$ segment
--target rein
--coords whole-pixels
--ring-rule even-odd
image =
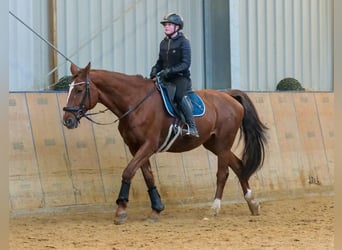
[[[154,86],[147,94],[144,98],[137,103],[131,108],[122,115],[117,119],[113,122],[116,122],[125,117],[130,113],[134,111],[136,109],[149,97],[155,92],[157,88],[155,84]]]
[[[115,120],[111,122],[107,123],[100,123],[95,121],[88,116],[96,115],[102,113],[103,113],[108,110],[108,108],[104,110],[94,113],[90,113],[88,114],[84,113],[83,117],[84,117],[90,121],[98,125],[108,125],[113,124],[117,122],[128,115],[129,114],[135,110],[149,97],[154,93],[157,88],[155,85],[147,94],[144,98],[137,103],[131,108],[118,118]]]
[[[71,112],[75,117],[79,124],[81,118],[84,117],[91,122],[98,125],[108,125],[113,124],[117,122],[122,119],[135,110],[148,98],[157,90],[157,87],[155,83],[154,87],[146,94],[146,96],[138,102],[118,118],[115,120],[111,122],[106,123],[102,123],[94,121],[90,116],[91,116],[106,112],[108,108],[104,110],[96,112],[97,113],[91,113],[87,114],[85,110],[85,103],[87,96],[90,104],[90,86],[89,77],[87,74],[86,80],[87,81],[78,83],[69,85],[71,86],[69,87],[77,85],[84,84],[86,85],[86,91],[83,97],[81,102],[80,107],[64,107],[63,110],[69,112]]]

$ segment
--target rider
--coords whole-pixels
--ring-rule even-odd
[[[192,112],[192,105],[187,95],[188,92],[192,90],[192,85],[190,76],[191,52],[190,42],[180,30],[182,29],[184,24],[182,17],[174,13],[172,13],[165,16],[160,22],[164,27],[165,38],[161,41],[158,60],[151,70],[150,76],[151,80],[159,74],[160,78],[176,86],[175,96],[173,101],[175,102],[182,112],[189,127],[187,134],[192,136],[199,137],[198,133]]]

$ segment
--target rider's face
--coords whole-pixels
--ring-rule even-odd
[[[165,23],[164,26],[164,32],[166,35],[170,35],[174,33],[177,29],[177,25],[176,25],[172,23]]]

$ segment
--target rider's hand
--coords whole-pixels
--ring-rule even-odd
[[[168,78],[171,71],[169,68],[167,68],[162,70],[157,74],[163,79],[167,79]]]
[[[150,73],[150,79],[152,79],[156,78],[157,75],[157,71],[156,67],[153,67]]]

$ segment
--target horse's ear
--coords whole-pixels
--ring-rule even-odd
[[[78,67],[74,64],[72,63],[70,67],[70,70],[73,76],[74,75],[78,72]]]
[[[89,62],[86,67],[85,70],[87,74],[89,73],[91,66],[91,62]]]

